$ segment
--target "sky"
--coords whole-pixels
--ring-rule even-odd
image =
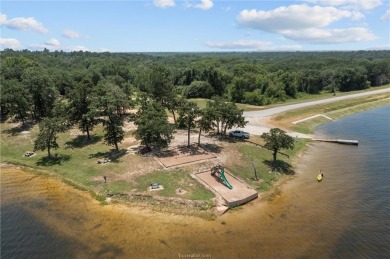
[[[231,51],[310,51],[367,50],[390,49],[390,0],[292,0],[288,1],[268,0],[193,0],[126,0],[116,1],[70,0],[66,1],[52,0],[0,0],[0,49],[10,48],[16,50],[28,49],[33,51],[47,49],[51,51],[60,50],[66,51],[117,52],[208,52]]]

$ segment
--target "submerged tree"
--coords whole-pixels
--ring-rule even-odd
[[[278,128],[272,128],[269,133],[264,133],[260,136],[264,139],[265,143],[264,147],[272,151],[273,151],[273,163],[275,163],[276,162],[277,154],[280,149],[293,149],[294,147],[294,139],[290,136],[286,134],[286,132]]]

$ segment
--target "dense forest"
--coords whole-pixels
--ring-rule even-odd
[[[172,86],[172,90],[179,95],[189,98],[210,98],[215,95],[223,97],[233,102],[257,105],[265,105],[286,100],[290,98],[298,98],[301,93],[315,94],[324,91],[353,91],[388,84],[390,80],[390,51],[330,52],[236,53],[127,53],[53,52],[46,51],[38,52],[5,50],[1,52],[1,82],[2,88],[25,88],[33,75],[42,79],[48,85],[42,86],[46,92],[50,90],[46,86],[63,96],[68,95],[76,85],[88,79],[92,85],[97,85],[100,81],[105,80],[117,85],[127,93],[133,92],[146,91],[152,74],[163,73],[165,78]],[[7,112],[5,105],[7,100],[2,100],[2,112]],[[2,95],[7,91],[2,89]]]
[[[214,127],[225,133],[227,128],[244,125],[242,113],[234,103],[243,103],[257,105],[264,105],[280,102],[306,94],[315,94],[324,91],[328,92],[360,90],[390,83],[390,51],[331,52],[237,53],[106,53],[47,51],[37,52],[7,50],[0,52],[1,114],[3,119],[9,117],[16,121],[27,122],[39,122],[40,132],[35,144],[36,149],[47,149],[50,157],[50,147],[56,148],[56,133],[63,131],[71,126],[76,125],[88,136],[97,124],[102,123],[105,131],[104,141],[118,149],[118,144],[123,138],[122,124],[125,118],[132,120],[139,127],[135,135],[147,146],[166,147],[174,131],[167,121],[166,109],[173,115],[176,126],[188,129],[188,134],[193,127],[206,131]],[[202,111],[192,103],[188,103],[187,98],[213,98]],[[129,109],[137,105],[138,110],[137,114],[129,113]]]

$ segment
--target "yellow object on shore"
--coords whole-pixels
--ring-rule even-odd
[[[317,180],[320,181],[321,181],[323,177],[322,174],[320,174],[317,176]]]

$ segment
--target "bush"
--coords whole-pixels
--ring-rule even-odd
[[[187,98],[210,98],[214,95],[214,91],[212,87],[208,82],[202,81],[193,81],[190,85],[182,87],[182,94]]]

